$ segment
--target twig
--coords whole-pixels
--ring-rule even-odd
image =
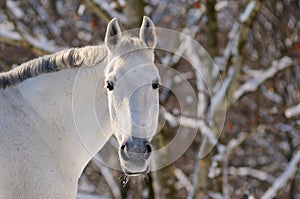
[[[185,187],[188,192],[192,189],[192,185],[187,177],[183,172],[183,171],[177,168],[174,168],[173,172],[176,177],[179,181],[181,185]]]
[[[192,189],[188,192],[187,199],[193,199],[195,195],[199,181],[199,177],[198,173],[199,174],[201,170],[200,166],[200,162],[201,161],[197,160],[194,167],[194,175],[192,177]]]
[[[236,47],[239,39],[240,38],[235,35],[239,35],[240,27],[238,22],[235,22],[231,30],[228,35],[228,41],[226,46],[223,52],[223,56],[215,59],[216,62],[221,70],[225,70],[230,61],[231,58],[234,53],[234,49],[238,48]]]
[[[286,132],[292,136],[294,140],[296,140],[300,141],[300,130],[297,129],[291,125],[286,123],[282,123],[280,122],[275,124],[275,128],[276,128],[281,131],[284,132]]]
[[[166,55],[166,57],[162,58],[162,64],[166,66],[173,67],[173,68],[178,64],[182,57],[177,55],[181,55],[184,53],[185,49],[184,45],[181,43],[174,54],[173,55],[169,54]],[[169,95],[171,90],[174,83],[173,79],[171,78],[167,78],[164,83],[163,86],[164,84],[165,89],[160,90],[160,101],[161,103],[165,103]],[[173,71],[172,70],[168,70],[166,76],[169,77],[173,75]]]
[[[267,173],[263,171],[255,169],[248,167],[240,167],[238,168],[232,167],[229,168],[229,173],[230,175],[247,176],[253,177],[262,181],[265,181],[271,184],[273,184],[275,180],[275,178]]]
[[[256,14],[260,8],[260,1],[252,0],[247,6],[244,12],[240,16],[239,26],[234,26],[232,32],[238,32],[237,40],[231,35],[229,35],[233,38],[230,42],[225,59],[226,65],[231,55],[235,55],[237,59],[231,72],[231,73],[225,81],[225,88],[221,86],[221,90],[221,92],[211,93],[212,98],[210,106],[207,110],[210,110],[202,117],[209,118],[209,114],[211,114],[212,122],[209,129],[212,135],[215,137],[218,135],[218,131],[223,130],[216,125],[221,123],[224,121],[224,117],[222,117],[226,111],[226,101],[225,97],[227,93],[229,97],[229,101],[231,100],[231,96],[237,85],[243,61],[243,50],[246,43],[249,28],[254,19]],[[209,72],[204,72],[204,75],[208,77],[214,81],[206,82],[209,92],[212,90],[220,90],[220,89],[215,89],[216,85],[223,83],[218,81],[217,75],[211,71]],[[195,180],[193,183],[193,190],[189,193],[188,198],[193,198],[199,183],[204,183],[199,181],[200,175],[206,175],[205,171],[200,174],[195,171],[199,171],[198,164],[196,164],[195,169],[194,176],[198,176],[193,178]],[[223,190],[225,198],[229,198],[228,192],[225,186],[227,182],[223,182]],[[225,173],[225,177],[228,176],[227,171],[228,163],[226,159],[222,159],[226,169]],[[200,146],[198,159],[203,152],[204,145]],[[201,84],[197,83],[198,88],[201,88]],[[196,65],[206,65],[200,62]],[[200,121],[200,127],[201,129],[201,124],[205,124],[204,120],[202,123]],[[217,142],[212,142],[210,141],[212,145]],[[199,108],[204,105],[199,104]],[[205,188],[200,185],[200,189]],[[199,103],[202,103],[201,99]],[[202,190],[201,192],[206,192]],[[205,71],[205,68],[202,70]]]
[[[225,199],[230,199],[229,192],[229,182],[228,178],[229,174],[229,159],[227,154],[226,156],[223,160],[223,168],[222,185],[222,189],[223,195]]]
[[[94,11],[94,13],[107,22],[109,22],[112,18],[108,12],[101,7],[100,6],[100,5],[96,3],[92,0],[81,0],[82,2],[83,3],[87,5],[90,9]]]
[[[247,42],[248,34],[251,26],[255,18],[261,7],[261,3],[260,0],[251,0],[247,5],[243,13],[240,14],[239,19],[239,25],[238,30],[237,39],[238,40],[234,41],[235,46],[232,50],[232,55],[235,56],[236,60],[234,64],[233,65],[234,70],[230,80],[230,84],[227,91],[227,98],[229,103],[232,101],[233,95],[238,86],[239,82],[239,78],[241,71],[242,66],[244,62],[244,54],[245,46]]]
[[[242,133],[241,133],[237,139],[232,139],[227,145],[224,150],[220,150],[220,146],[219,149],[220,153],[221,151],[221,155],[223,153],[222,157],[223,167],[222,187],[223,195],[225,199],[229,199],[230,198],[229,193],[229,189],[228,184],[229,186],[228,180],[228,176],[230,172],[229,169],[229,163],[230,157],[238,147],[239,146],[249,138],[252,134]]]
[[[11,15],[8,10],[10,9],[14,9],[16,8],[9,7],[9,9],[4,9],[4,13],[7,18],[7,20],[13,24],[14,26],[15,31],[0,30],[0,41],[11,44],[25,47],[29,49],[38,55],[43,55],[59,51],[63,49],[63,47],[59,47],[54,45],[52,42],[47,40],[43,41],[40,40],[35,38],[29,34],[23,29],[25,28],[21,28],[22,24],[19,24],[14,18],[18,18],[20,14],[16,14],[20,12],[16,12],[10,11],[14,14],[19,15],[17,16],[11,16]],[[17,9],[21,10],[20,8]]]
[[[256,7],[257,1],[250,1],[247,6],[243,13],[239,16],[239,21],[243,23],[246,23],[251,18],[251,14],[252,16]]]
[[[261,92],[265,97],[274,102],[277,104],[278,104],[282,103],[283,99],[282,98],[279,94],[274,93],[276,92],[272,92],[268,89],[267,88],[267,87],[263,85],[261,88]]]
[[[230,173],[229,164],[231,157],[239,146],[252,136],[258,131],[264,131],[265,127],[266,126],[260,125],[259,127],[258,125],[257,130],[256,130],[251,133],[245,133],[243,132],[239,134],[238,138],[230,140],[228,144],[225,146],[221,144],[218,144],[217,146],[219,154],[218,154],[213,157],[213,161],[218,161],[222,162],[223,167],[222,178],[222,189],[223,195],[222,197],[226,199],[230,198],[229,193],[229,189],[228,185],[229,185],[228,181],[228,177]]]
[[[257,127],[257,130],[255,130],[251,133],[245,133],[243,132],[239,134],[238,138],[230,140],[226,147],[226,158],[230,159],[231,157],[239,146],[256,133],[256,131],[264,131],[265,127],[266,126],[261,125]]]
[[[208,166],[209,158],[210,157],[199,160],[204,157],[205,157],[212,148],[217,142],[216,136],[217,136],[219,128],[216,128],[216,124],[222,124],[222,122],[218,123],[217,121],[219,118],[215,116],[213,112],[207,110],[218,110],[218,107],[210,107],[210,96],[214,96],[214,90],[217,85],[222,83],[219,80],[219,73],[216,67],[209,56],[195,45],[191,39],[187,38],[184,42],[186,48],[185,55],[190,63],[198,68],[201,68],[201,73],[195,69],[197,93],[198,97],[197,114],[198,120],[193,121],[189,118],[181,117],[181,124],[186,124],[192,127],[198,127],[200,131],[203,136],[203,141],[199,148],[197,159],[194,171],[193,180],[193,188],[189,191],[187,199],[194,198],[195,193],[197,193],[198,197],[202,197],[207,191],[207,182],[206,178]],[[200,160],[205,165],[200,169]],[[201,191],[198,192],[197,191],[198,187]],[[210,119],[210,121],[204,121]]]
[[[153,15],[152,19],[154,23],[155,24],[159,24],[162,20],[164,16],[164,13],[167,7],[170,2],[170,0],[165,0],[163,1],[157,1],[159,2],[156,6],[155,4],[156,9],[153,12],[152,17]]]
[[[42,48],[40,48],[32,44],[33,40],[34,41],[29,35],[30,34],[26,34],[24,30],[21,30],[17,21],[17,20],[14,19],[19,17],[17,16],[12,17],[9,12],[8,9],[14,9],[16,8],[7,7],[9,8],[4,10],[4,12],[8,20],[9,21],[14,25],[15,31],[19,34],[20,38],[20,40],[23,42],[23,46],[31,50],[38,55],[43,55],[49,53]],[[16,14],[16,12],[11,12],[14,14]],[[29,41],[30,40],[32,41]]]
[[[0,30],[0,41],[5,43],[10,44],[27,48],[31,50],[38,55],[43,55],[60,51],[61,50],[67,48],[65,47],[60,47],[55,45],[50,41],[41,41],[27,34],[23,34],[22,38],[19,33],[14,31],[10,31]]]
[[[285,110],[285,116],[288,118],[290,118],[300,115],[300,102],[298,105],[294,106],[291,107]]]
[[[262,71],[261,73],[257,75],[253,78],[249,80],[238,88],[234,93],[232,103],[234,103],[247,93],[255,91],[258,87],[268,79],[272,77],[280,71],[292,65],[292,63],[293,63],[291,58],[286,56],[277,61],[273,61],[272,66],[268,69],[266,71]]]
[[[110,7],[109,3],[105,1],[91,0],[81,0],[81,2],[88,6],[93,12],[101,18],[105,20],[107,22],[109,22],[112,18],[117,17],[120,22],[125,23],[126,23],[126,18],[122,15],[118,13],[112,9],[110,9]]]
[[[121,198],[121,192],[118,185],[114,179],[111,171],[98,160],[100,160],[102,159],[100,155],[98,154],[96,154],[94,158],[92,160],[93,163],[98,167],[101,172],[101,173],[104,177],[109,186],[114,197],[114,198],[119,199]]]
[[[283,173],[277,178],[272,186],[265,192],[261,198],[262,199],[270,199],[275,197],[278,191],[287,186],[288,181],[293,177],[297,170],[298,165],[300,161],[300,150],[298,150],[291,160],[290,162]]]
[[[172,127],[179,125],[182,126],[195,129],[200,129],[202,135],[207,137],[209,139],[210,143],[215,144],[217,143],[217,139],[211,129],[206,124],[203,120],[198,120],[190,117],[184,116],[177,117],[172,114],[169,112],[165,111],[163,114],[164,117]]]

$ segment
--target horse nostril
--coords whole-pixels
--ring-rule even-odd
[[[146,148],[145,159],[149,159],[151,155],[152,149],[152,147],[150,143],[146,143],[145,148]]]
[[[146,147],[146,153],[151,153],[152,152],[152,148],[151,144],[147,143],[145,147]]]
[[[122,145],[120,148],[120,152],[123,159],[126,161],[130,159],[128,155],[127,156],[127,151],[126,147],[127,149],[126,145]]]
[[[126,147],[126,145],[122,145],[121,147],[121,151],[122,149],[124,151]]]

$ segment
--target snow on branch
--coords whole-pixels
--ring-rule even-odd
[[[6,3],[7,8],[11,11],[16,18],[19,19],[23,18],[25,15],[24,11],[19,7],[17,2],[9,0],[7,0]]]
[[[56,52],[61,51],[61,50],[67,48],[65,47],[59,47],[54,44],[54,42],[48,40],[40,39],[33,37],[30,35],[24,32],[20,33],[13,31],[0,30],[0,41],[11,44],[15,45],[28,47],[32,50],[39,55],[42,55]]]
[[[100,162],[102,159],[100,155],[98,154],[96,154],[94,158],[92,160],[93,163],[98,167],[110,188],[112,193],[115,199],[116,198],[121,198],[121,192],[117,183],[114,179],[112,173],[109,168],[108,168],[105,166]]]
[[[21,37],[17,32],[12,31],[2,30],[0,28],[0,41],[8,43],[13,43],[13,44],[18,42],[21,41],[22,38]]]
[[[85,4],[91,9],[100,17],[104,19],[105,21],[109,22],[112,18],[117,17],[120,22],[125,23],[126,23],[126,19],[125,16],[113,10],[109,4],[109,2],[100,0],[80,0]]]
[[[90,9],[94,11],[96,15],[97,15],[101,18],[105,20],[107,22],[109,22],[112,18],[110,14],[97,3],[92,0],[81,0],[83,3],[87,5]]]
[[[288,118],[290,118],[300,115],[300,102],[298,105],[294,106],[291,107],[286,109],[285,112],[285,116]]]
[[[54,42],[47,40],[39,38],[32,37],[32,36],[24,32],[22,33],[24,37],[23,38],[19,33],[14,31],[0,30],[0,41],[11,44],[20,46],[24,46],[24,42],[28,44],[26,45],[31,47],[30,48],[38,54],[41,55],[57,52],[62,50],[63,49],[68,48],[66,47],[60,47],[55,45]],[[24,41],[24,38],[25,38],[26,41]]]
[[[244,23],[248,20],[255,9],[257,2],[255,0],[251,0],[253,1],[249,2],[246,8],[242,14],[241,14],[239,18],[240,22]]]
[[[226,147],[226,150],[224,155],[223,160],[226,159],[230,159],[230,157],[236,150],[236,149],[248,139],[255,134],[255,131],[251,132],[253,133],[247,133],[241,132],[238,137],[238,138],[230,140]],[[264,129],[264,127],[263,126],[259,126],[258,129]],[[222,153],[222,150],[218,149],[221,153]]]
[[[249,176],[258,179],[258,180],[265,181],[271,184],[274,183],[275,179],[273,176],[271,176],[267,173],[263,171],[255,169],[248,167],[241,167],[237,168],[231,167],[229,169],[229,173],[230,175],[241,176]]]
[[[60,47],[55,45],[53,41],[50,41],[46,39],[43,37],[37,38],[33,37],[27,33],[25,32],[23,32],[23,38],[27,39],[26,40],[30,45],[30,46],[34,48],[34,50],[37,50],[42,52],[42,54],[48,53],[52,53],[60,51],[63,49],[68,48],[66,47]]]
[[[5,28],[2,27],[0,30],[0,41],[20,46],[25,46],[39,55],[42,55],[59,51],[65,48],[66,47],[59,47],[55,45],[53,41],[48,40],[45,36],[41,35],[38,37],[33,36],[26,31],[24,27],[26,26],[17,20],[22,17],[24,13],[23,12],[21,8],[19,8],[17,4],[12,1],[8,1],[7,4],[7,9],[3,10],[6,18],[6,23],[7,23],[12,25],[12,27],[9,26]]]
[[[245,57],[244,56],[245,44],[246,46],[249,31],[254,20],[261,7],[261,3],[256,0],[251,0],[247,5],[244,11],[239,15],[239,21],[235,23],[229,35],[229,40],[225,50],[226,50],[221,63],[223,68],[231,62],[229,61],[234,61],[232,66],[233,70],[232,75],[227,76],[226,81],[229,81],[229,85],[226,89],[227,98],[230,103],[233,97],[234,92],[238,86],[241,69],[243,65]],[[234,60],[230,59],[234,56]],[[228,102],[227,106],[230,104]]]
[[[244,95],[247,93],[255,91],[260,85],[270,78],[274,77],[278,72],[292,65],[292,63],[293,63],[291,58],[286,56],[277,61],[273,61],[271,67],[265,71],[261,71],[261,73],[259,73],[242,85],[234,92],[232,104],[238,100]]]
[[[211,144],[215,144],[217,143],[217,139],[215,136],[215,134],[210,128],[203,120],[199,120],[185,116],[183,116],[177,117],[172,114],[169,112],[165,111],[163,114],[164,118],[166,119],[170,126],[174,127],[178,125],[179,125],[190,128],[196,129],[200,128],[199,129],[202,135],[207,137]]]
[[[262,199],[270,199],[275,198],[278,191],[279,191],[286,186],[287,186],[288,181],[294,176],[297,170],[299,162],[300,162],[300,151],[299,149],[293,157],[289,164],[286,168],[284,172],[276,179],[274,183],[264,194],[261,198]]]
[[[236,51],[238,42],[239,41],[239,37],[236,36],[239,35],[240,35],[240,25],[237,21],[233,26],[231,30],[228,35],[228,41],[226,46],[223,51],[222,56],[220,57],[215,58],[215,61],[220,69],[221,70],[225,70],[226,68],[226,67],[230,61],[231,55],[236,53],[233,51]]]
[[[183,171],[175,167],[173,171],[174,173],[174,174],[179,181],[178,182],[181,186],[185,187],[187,191],[189,191],[193,188],[191,183],[188,178],[183,172]]]

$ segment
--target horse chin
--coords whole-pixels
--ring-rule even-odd
[[[149,173],[149,170],[147,166],[146,170],[142,171],[135,171],[133,172],[126,169],[122,167],[123,172],[128,176],[132,176],[133,178],[135,176],[146,175]]]
[[[146,170],[142,171],[134,172],[132,172],[128,170],[123,168],[123,172],[128,176],[132,176],[132,177],[136,176],[145,175],[149,173],[149,170],[147,166]]]
[[[148,161],[144,161],[144,163],[142,164],[135,164],[137,163],[131,160],[123,161],[125,160],[120,160],[120,164],[122,169],[125,174],[129,176],[134,176],[145,175],[150,172],[149,171]]]

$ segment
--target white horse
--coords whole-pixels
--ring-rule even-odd
[[[120,164],[124,172],[129,175],[143,174],[148,172],[150,155],[152,148],[150,142],[157,128],[158,114],[158,96],[159,74],[154,62],[154,48],[156,44],[156,37],[153,23],[148,17],[144,17],[138,38],[122,35],[118,22],[114,18],[108,25],[105,40],[105,45],[91,47],[75,48],[38,58],[23,64],[10,71],[0,74],[0,118],[0,198],[6,199],[11,198],[76,198],[78,180],[84,168],[89,161],[103,146],[113,133],[119,142],[119,154]]]

